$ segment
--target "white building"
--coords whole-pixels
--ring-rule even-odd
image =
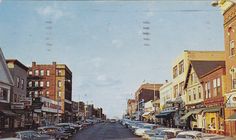
[[[173,99],[173,87],[172,82],[168,82],[168,81],[164,84],[162,84],[164,85],[160,87],[160,109],[163,110],[164,106],[165,108],[166,102],[174,100]]]

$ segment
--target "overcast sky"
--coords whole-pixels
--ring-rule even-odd
[[[65,64],[70,68],[73,73],[73,100],[77,101],[82,100],[86,102],[95,104],[96,107],[102,107],[104,111],[109,117],[120,116],[125,112],[127,99],[133,97],[135,92],[144,81],[147,82],[163,83],[166,79],[171,80],[171,65],[176,56],[177,56],[185,50],[223,50],[223,17],[218,9],[211,6],[211,0],[201,1],[196,0],[182,1],[169,0],[147,1],[114,1],[110,2],[106,1],[52,1],[48,2],[44,1],[8,1],[0,0],[0,45],[6,58],[14,58],[19,60],[26,65],[30,66],[32,61],[39,63],[50,63],[54,61]],[[142,33],[146,32],[143,26],[150,28],[148,37]],[[144,25],[144,21],[151,22],[147,25]],[[149,41],[142,38],[149,38]]]

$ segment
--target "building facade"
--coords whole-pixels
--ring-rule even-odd
[[[12,76],[14,82],[14,86],[11,89],[11,95],[10,99],[11,103],[11,108],[17,115],[17,116],[14,120],[13,128],[20,128],[24,127],[25,123],[27,123],[28,119],[26,119],[29,115],[30,112],[25,107],[24,101],[26,100],[27,90],[27,75],[28,67],[27,67],[19,61],[15,59],[7,59],[6,62]]]
[[[46,121],[65,121],[67,122],[72,120],[72,103],[71,99],[72,89],[72,74],[68,67],[64,64],[56,64],[58,63],[54,62],[51,64],[36,64],[36,62],[32,62],[32,66],[30,68],[29,66],[28,75],[28,91],[27,96],[33,98],[33,100],[36,98],[40,98],[36,101],[41,101],[45,99],[40,97],[44,97],[50,99],[50,102],[56,102],[56,103],[58,107],[57,112],[51,112],[49,111],[43,114],[42,113],[39,109],[42,107],[36,107],[35,114],[33,115],[37,123],[42,123],[41,120],[47,116],[46,118],[50,118],[50,119]]]
[[[11,88],[14,84],[13,79],[7,66],[6,61],[5,59],[2,51],[0,47],[0,130],[5,129],[11,129],[13,128],[14,120],[15,116],[16,118],[16,114],[11,111],[10,108],[10,92]]]
[[[173,98],[173,89],[172,82],[170,82],[166,81],[165,85],[164,83],[163,86],[160,87],[160,109],[161,111],[165,109],[166,108],[170,107],[168,102],[171,102]]]
[[[130,119],[134,119],[136,111],[136,106],[137,108],[135,99],[128,99],[127,104],[127,115],[128,115]]]

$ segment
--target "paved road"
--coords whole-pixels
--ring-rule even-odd
[[[132,134],[130,130],[124,127],[118,123],[101,123],[90,127],[83,130],[82,130],[72,137],[72,140],[142,140],[141,138],[137,137],[136,136]]]

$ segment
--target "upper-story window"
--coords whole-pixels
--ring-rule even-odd
[[[27,73],[30,75],[32,75],[32,71],[31,70]]]
[[[8,99],[8,89],[2,88],[0,88],[0,100],[4,100],[7,101]]]
[[[34,70],[34,75],[37,76],[39,75],[39,70]]]
[[[50,70],[46,70],[46,75],[49,76],[50,76]]]
[[[196,91],[194,87],[193,90],[193,99],[196,100]]]
[[[28,84],[29,87],[32,87],[32,81],[29,81]]]
[[[180,83],[179,86],[179,94],[180,96],[184,94],[184,81]]]
[[[202,98],[201,91],[201,86],[198,86],[198,96],[200,100]]]
[[[38,87],[38,81],[35,81],[34,84],[35,87]]]
[[[43,87],[44,86],[44,82],[42,81],[40,81],[40,87]]]
[[[49,91],[46,91],[46,97],[49,97],[50,94]]]
[[[177,67],[176,65],[173,69],[173,78],[177,77],[178,76],[178,72]]]
[[[57,70],[57,76],[61,76],[62,74],[62,70]]]
[[[220,91],[221,83],[220,78],[216,78],[218,79],[214,79],[213,82],[213,96],[219,96],[220,95]]]
[[[24,79],[21,79],[21,89],[24,89]]]
[[[184,60],[182,60],[179,64],[179,74],[182,74],[184,71]]]
[[[20,88],[18,87],[20,87],[20,78],[18,77],[16,77],[16,87]]]
[[[229,52],[230,50],[230,56],[231,56],[235,55],[235,45],[233,40],[231,40],[230,43],[229,47],[230,45],[229,50],[230,48]]]
[[[188,97],[189,102],[191,102],[191,90],[189,90],[188,93],[189,96]]]
[[[44,76],[44,70],[40,70],[40,76]]]
[[[232,89],[236,89],[236,69],[235,68],[231,68],[230,71],[231,76],[232,80]]]
[[[175,85],[174,88],[174,98],[177,97],[178,93],[178,85]]]
[[[61,87],[62,85],[62,83],[59,79],[58,83],[58,87]]]
[[[46,83],[47,88],[48,87],[50,86],[50,82],[48,80]]]
[[[206,98],[211,98],[211,82],[207,82],[206,84],[205,82],[205,98],[208,99]]]

